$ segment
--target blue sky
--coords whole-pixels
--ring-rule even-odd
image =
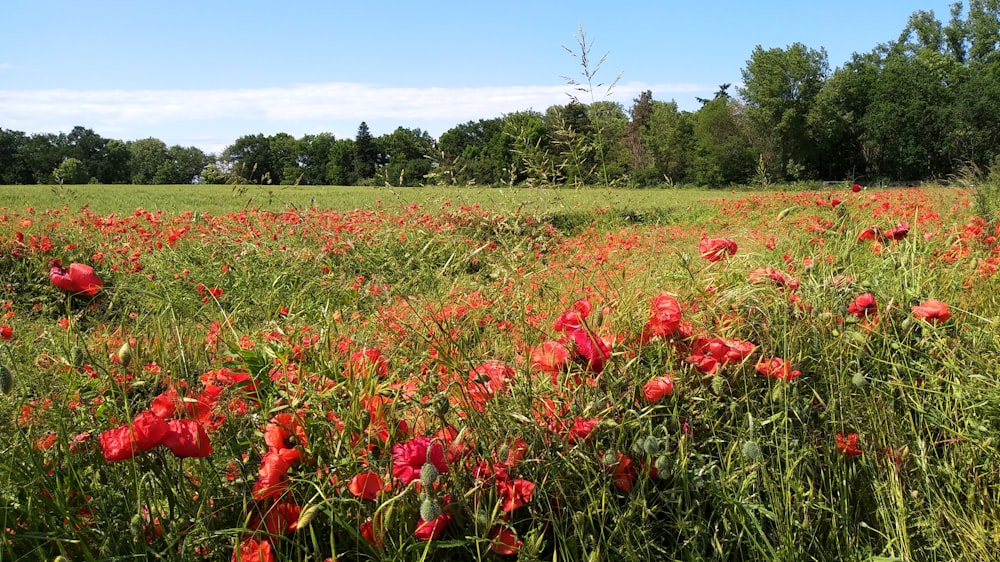
[[[638,1],[550,0],[487,2],[439,0],[370,2],[329,0],[245,1],[198,0],[3,0],[0,7],[5,36],[0,41],[0,127],[29,133],[66,131],[81,124],[106,137],[127,140],[156,137],[169,144],[193,145],[215,153],[245,134],[286,132],[298,137],[308,133],[331,132],[339,138],[353,138],[361,121],[366,121],[374,135],[389,133],[398,126],[423,129],[435,137],[457,124],[526,109],[542,110],[568,101],[565,75],[581,80],[579,63],[563,47],[579,50],[576,38],[581,26],[592,45],[593,62],[608,54],[597,80],[609,83],[621,72],[621,80],[608,97],[628,108],[641,91],[651,89],[655,100],[675,100],[682,109],[697,110],[696,97],[710,97],[721,83],[740,83],[740,74],[755,46],[784,48],[796,42],[827,51],[831,69],[898,36],[913,11],[931,10],[946,23],[952,0],[842,0],[834,1],[792,0]],[[594,98],[606,99],[602,88]]]

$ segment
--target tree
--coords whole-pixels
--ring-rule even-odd
[[[392,133],[378,138],[375,144],[380,148],[380,161],[384,163],[382,171],[384,181],[396,186],[418,186],[424,184],[424,176],[431,171],[431,160],[427,157],[433,153],[435,146],[434,141],[429,134],[419,129],[410,129],[399,127]]]
[[[652,162],[648,183],[662,182],[666,179],[672,182],[683,182],[691,179],[694,156],[694,133],[691,115],[679,111],[675,101],[665,102],[653,101],[650,107],[649,123],[642,136],[642,142],[651,156]],[[717,105],[724,106],[729,101],[717,98]],[[709,142],[706,137],[702,143]],[[706,136],[708,130],[703,130]]]
[[[799,42],[784,49],[777,48],[765,50],[760,46],[756,47],[742,72],[744,87],[739,91],[746,104],[747,115],[752,125],[754,145],[761,154],[769,170],[783,178],[798,179],[816,169],[818,155],[810,142],[806,124],[809,111],[829,72],[826,51],[809,49]]]
[[[646,90],[641,93],[639,98],[633,98],[633,105],[630,111],[630,119],[625,129],[623,139],[629,157],[628,168],[634,179],[642,185],[646,184],[646,178],[652,168],[652,162],[649,156],[646,145],[642,142],[643,133],[648,130],[649,125],[652,114],[652,90]]]
[[[355,159],[353,172],[354,176],[361,180],[373,178],[379,165],[378,156],[378,152],[366,122],[362,122],[359,126],[355,141]]]
[[[243,136],[237,139],[234,144],[226,148],[223,152],[223,160],[231,166],[232,174],[247,181],[260,184],[270,184],[280,175],[275,172],[270,145],[267,138],[262,134]]]
[[[754,167],[754,154],[749,142],[749,126],[743,112],[743,107],[736,101],[720,97],[705,104],[693,117],[693,133],[694,151],[693,166],[694,178],[698,183],[712,187],[719,187],[730,184],[747,182],[751,177]]]
[[[344,186],[354,185],[358,182],[357,165],[358,160],[356,142],[352,139],[337,139],[331,145],[326,167],[325,179],[327,184]]]
[[[304,135],[299,141],[299,156],[298,163],[302,179],[301,183],[309,185],[322,185],[327,183],[327,166],[330,159],[331,148],[335,140],[334,136],[328,132],[314,135]]]
[[[130,154],[130,180],[136,184],[149,184],[156,183],[155,178],[159,169],[163,166],[167,159],[167,146],[162,140],[151,138],[137,140],[128,142],[127,147]]]
[[[83,162],[76,158],[70,157],[64,160],[53,170],[52,175],[59,184],[80,184],[87,183],[88,175]]]
[[[497,185],[507,180],[507,172],[513,164],[511,148],[511,137],[504,134],[504,118],[496,118],[487,120],[471,121],[454,127],[443,133],[438,140],[438,147],[444,162],[439,162],[438,166],[452,166],[453,182],[462,184]]]

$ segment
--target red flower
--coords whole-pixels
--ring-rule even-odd
[[[591,303],[585,299],[580,299],[574,303],[570,309],[562,313],[557,319],[554,324],[554,330],[561,332],[570,332],[584,328],[583,321],[590,313],[592,309]]]
[[[517,537],[514,531],[503,525],[495,525],[489,535],[489,539],[493,542],[490,548],[492,552],[502,555],[511,555],[517,553],[523,544]]]
[[[606,361],[610,358],[611,352],[610,348],[604,340],[596,335],[585,329],[579,329],[573,331],[569,334],[574,344],[574,348],[583,364],[593,373],[598,374],[602,371]]]
[[[851,187],[851,191],[855,193],[857,193],[861,191],[862,187],[861,185],[857,184],[853,184]]]
[[[694,344],[686,361],[694,365],[700,371],[707,374],[711,374],[715,372],[719,364],[742,361],[757,347],[752,343],[742,340],[725,338],[699,338]]]
[[[131,439],[131,429],[128,425],[107,430],[101,433],[99,440],[104,458],[109,462],[113,462],[127,460],[133,458],[138,451]]]
[[[512,481],[508,480],[497,480],[497,487],[499,499],[502,503],[502,510],[509,513],[530,502],[532,496],[535,489],[535,484],[527,480],[517,479]]]
[[[150,410],[146,410],[135,417],[131,424],[104,431],[99,437],[103,455],[107,461],[113,462],[131,459],[138,453],[148,450],[160,444],[168,430],[168,424]]]
[[[348,378],[361,377],[366,377],[374,375],[383,378],[388,375],[389,365],[387,358],[377,349],[370,348],[366,348],[352,354],[349,358],[344,370],[344,376]]]
[[[212,446],[206,431],[202,424],[192,419],[169,420],[165,422],[170,428],[163,437],[162,444],[171,450],[174,455],[180,458],[199,458],[209,456],[212,451]]]
[[[726,238],[702,238],[699,243],[699,250],[701,257],[712,262],[719,261],[728,255],[736,254],[737,250],[737,245],[733,240]]]
[[[913,306],[912,310],[914,317],[934,323],[945,322],[951,317],[951,313],[946,303],[935,299],[928,299],[917,306]]]
[[[675,333],[681,321],[681,309],[677,299],[668,294],[662,293],[652,299],[650,318],[644,326],[642,337],[644,341],[657,337],[666,338]]]
[[[643,394],[647,402],[656,403],[672,393],[674,385],[672,378],[667,374],[662,376],[653,378],[646,383],[643,388]]]
[[[254,513],[249,524],[249,528],[255,530],[259,530],[263,528],[268,534],[278,536],[294,532],[297,528],[298,520],[301,513],[301,506],[292,502],[277,502],[267,506],[262,518],[259,514]]]
[[[297,447],[307,448],[307,440],[305,431],[298,417],[289,412],[283,412],[274,416],[270,422],[265,426],[264,439],[269,451],[277,451],[281,449],[296,449],[300,461],[301,453]]]
[[[557,375],[568,367],[571,361],[570,353],[565,346],[556,341],[548,340],[532,350],[530,360],[532,369],[542,371],[551,375],[553,379],[556,379]]]
[[[79,263],[72,263],[68,270],[62,268],[60,260],[52,260],[49,274],[50,280],[55,286],[67,292],[75,294],[81,293],[88,296],[95,296],[104,285],[103,281],[97,276],[91,266]]]
[[[748,281],[752,284],[758,285],[770,282],[780,288],[787,287],[792,290],[797,290],[800,285],[799,280],[793,277],[786,276],[778,270],[770,267],[761,267],[753,270],[748,273]]]
[[[255,537],[246,537],[240,543],[231,558],[231,562],[274,562],[275,559],[270,542],[267,539],[258,541]]]
[[[763,359],[757,363],[756,368],[758,372],[768,378],[789,382],[799,377],[802,373],[797,370],[791,370],[790,364],[782,358]]]
[[[582,418],[578,417],[573,419],[573,423],[569,430],[567,437],[568,442],[573,443],[585,442],[589,440],[592,432],[601,422],[603,418]]]
[[[615,487],[625,492],[630,491],[638,475],[638,471],[635,467],[631,458],[621,453],[617,453],[616,462],[608,468],[612,474],[613,482]]]
[[[282,449],[278,451],[273,451],[263,454],[258,472],[258,478],[252,489],[254,499],[261,500],[269,498],[274,498],[281,495],[287,485],[287,473],[292,464],[298,461],[297,451],[290,449]]]
[[[0,340],[5,341],[10,341],[13,337],[13,328],[10,326],[4,325],[0,327]]]
[[[445,461],[443,446],[439,441],[433,441],[427,437],[418,437],[408,442],[397,444],[392,448],[392,471],[394,476],[404,484],[419,480],[421,470],[424,464],[429,462],[435,466],[439,473],[448,473],[448,467]]]
[[[902,221],[896,226],[886,231],[884,238],[897,241],[904,239],[908,235],[909,229],[908,223]]]
[[[848,307],[848,312],[853,315],[859,318],[873,317],[877,315],[878,310],[877,303],[874,296],[870,293],[863,293],[857,297]]]
[[[146,451],[160,444],[168,432],[168,424],[151,410],[146,410],[136,416],[133,420],[131,426],[136,446],[139,451]]]
[[[379,475],[373,471],[366,471],[353,476],[348,485],[348,490],[356,497],[371,500],[375,500],[378,494],[384,486],[383,482]]]
[[[845,437],[838,431],[836,435],[837,449],[843,454],[848,457],[853,457],[861,455],[862,451],[857,447],[858,439],[858,433],[850,433]]]

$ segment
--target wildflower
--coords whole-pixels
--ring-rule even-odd
[[[83,294],[89,296],[95,296],[104,285],[103,281],[97,276],[91,266],[79,263],[72,263],[68,270],[62,268],[60,259],[55,259],[50,262],[49,278],[53,285],[67,292],[74,294]]]
[[[234,551],[230,562],[274,562],[275,558],[270,542],[265,539],[261,540],[251,537],[247,537],[242,540]]]
[[[291,466],[298,461],[297,451],[290,449],[283,449],[276,451],[270,451],[263,455],[258,472],[258,478],[252,489],[254,499],[261,500],[269,498],[275,498],[281,495],[287,485],[287,473]]]
[[[199,458],[209,456],[213,449],[204,426],[195,420],[186,418],[184,419],[166,421],[169,430],[163,436],[162,443],[165,447],[169,448],[174,455],[180,458]]]
[[[946,303],[935,299],[928,299],[919,305],[912,307],[912,314],[918,319],[925,320],[932,323],[945,322],[951,317],[951,313]]]
[[[757,363],[756,368],[758,372],[768,378],[790,382],[800,376],[801,372],[797,370],[791,370],[791,366],[788,362],[780,358],[775,357],[767,359],[763,359]]]
[[[908,235],[909,229],[908,223],[902,221],[894,227],[886,231],[884,237],[885,239],[897,241],[904,239]]]
[[[535,489],[535,483],[520,478],[515,480],[498,480],[497,483],[498,496],[502,504],[502,510],[509,513],[530,502],[532,496]]]
[[[798,289],[800,285],[799,280],[793,277],[787,276],[780,271],[770,267],[761,267],[750,271],[748,274],[748,280],[751,284],[758,285],[770,282],[782,289],[787,287],[793,291]]]
[[[574,330],[570,335],[574,344],[574,348],[578,355],[580,360],[587,368],[591,372],[598,374],[602,371],[606,361],[610,358],[611,354],[610,346],[603,339],[596,335],[585,329]]]
[[[668,375],[663,375],[650,380],[643,386],[643,394],[647,402],[658,402],[672,393],[674,385],[672,378]]]
[[[870,293],[863,293],[857,297],[848,307],[848,313],[860,318],[875,317],[878,311],[877,303],[874,296]]]
[[[638,475],[638,471],[635,467],[631,458],[621,453],[617,453],[608,469],[611,473],[615,487],[625,492],[630,491]]]
[[[376,499],[377,495],[384,485],[379,475],[373,471],[364,471],[352,477],[348,485],[348,490],[357,498],[372,500]]]
[[[846,436],[839,432],[836,435],[837,449],[843,454],[848,457],[853,457],[861,455],[862,451],[857,447],[858,439],[858,433],[851,433]]]
[[[417,437],[408,442],[396,444],[392,449],[392,471],[394,476],[404,484],[408,484],[420,478],[421,469],[425,463],[432,463],[439,473],[448,473],[448,467],[445,461],[443,445],[439,442],[426,437]]]
[[[494,553],[501,555],[509,555],[516,554],[523,544],[517,537],[514,531],[503,525],[497,525],[492,528],[488,538],[493,542],[490,548]]]
[[[655,337],[666,338],[675,333],[681,321],[681,309],[677,299],[668,294],[662,293],[652,299],[650,317],[644,327],[642,335],[643,341],[647,341]]]
[[[857,193],[861,191],[862,187],[862,186],[858,184],[854,184],[851,186],[851,190],[853,193]]]
[[[307,440],[305,431],[298,417],[288,412],[283,412],[274,416],[271,421],[265,426],[264,439],[269,451],[277,451],[283,449],[295,449],[299,460],[301,460],[301,453],[297,447],[307,448]]]
[[[2,325],[4,326],[0,326],[0,340],[4,341],[8,341],[13,339],[13,327],[6,325]]]
[[[701,257],[709,261],[714,262],[719,261],[728,255],[736,254],[737,250],[737,245],[733,240],[726,238],[702,238],[699,243],[699,250]]]
[[[555,380],[558,374],[566,369],[569,365],[571,361],[570,353],[564,345],[556,341],[550,340],[544,342],[532,350],[531,355],[530,362],[532,370],[539,370],[549,374]]]

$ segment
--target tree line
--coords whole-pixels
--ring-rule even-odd
[[[218,155],[207,155],[195,147],[167,146],[156,138],[125,142],[104,138],[81,126],[66,134],[28,134],[0,129],[0,183],[98,182],[105,183],[236,183],[338,185],[610,185],[640,187],[673,184],[724,185],[816,180],[909,181],[946,178],[968,167],[1000,168],[1000,0],[972,0],[954,3],[946,23],[927,10],[914,12],[897,38],[853,57],[831,72],[826,51],[798,43],[782,48],[755,48],[742,71],[742,88],[724,84],[695,111],[682,111],[674,101],[655,100],[651,91],[642,92],[629,107],[595,97],[589,85],[595,69],[584,68],[587,84],[573,84],[592,95],[589,104],[574,97],[569,103],[456,125],[434,140],[425,130],[403,128],[375,137],[362,122],[354,138],[337,138],[328,132],[296,138],[286,133],[242,136]]]

